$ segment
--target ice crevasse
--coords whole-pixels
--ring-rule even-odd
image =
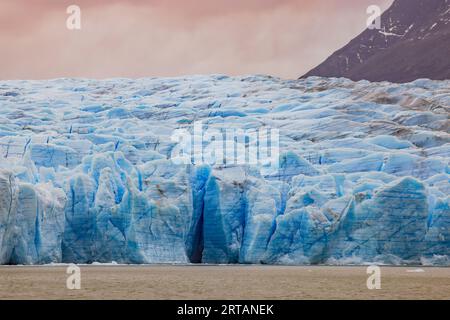
[[[311,78],[299,80],[283,80],[267,76],[232,77],[213,75],[178,78],[115,79],[109,80],[58,79],[47,81],[1,81],[0,89],[0,264],[41,264],[63,262],[86,263],[98,262],[137,263],[359,264],[372,263],[450,265],[450,247],[450,81],[419,80],[408,84],[354,82],[344,79]],[[176,143],[170,138],[174,131],[181,128],[190,131],[195,121],[201,121],[205,128],[224,128],[247,129],[265,127],[278,128],[280,153],[277,171],[268,173],[257,165],[177,163],[170,157]]]

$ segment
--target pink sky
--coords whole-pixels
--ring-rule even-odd
[[[312,68],[363,30],[367,19],[366,8],[373,3],[385,10],[393,0],[146,0],[69,0],[0,0],[0,79],[35,79],[65,77],[87,77],[91,78],[169,76],[218,73],[233,75],[252,74],[269,74],[286,78],[296,78]],[[72,4],[80,5],[82,28],[79,32],[66,29],[66,7]]]

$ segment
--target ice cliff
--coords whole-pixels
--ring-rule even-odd
[[[105,81],[64,79],[45,81],[0,81],[0,264],[41,264],[54,262],[183,263],[262,263],[267,264],[370,263],[397,263],[450,264],[450,81],[419,80],[406,84],[355,82],[343,79],[310,78],[299,80],[282,80],[266,76],[230,77],[215,75],[178,78],[114,79]],[[180,128],[192,133],[193,124],[199,120],[205,128],[250,130],[263,127],[279,129],[279,162],[276,170],[264,170],[264,165],[227,163],[223,165],[176,162],[172,156],[177,143],[171,137]],[[209,145],[215,140],[207,139],[201,143]]]

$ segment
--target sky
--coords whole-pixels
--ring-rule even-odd
[[[122,77],[132,78],[200,74],[222,74],[233,75],[268,74],[284,78],[297,78],[317,65],[365,29],[368,16],[366,10],[369,5],[379,5],[384,11],[394,0],[120,0],[0,0],[0,79],[44,79],[66,77],[101,78]],[[81,10],[81,30],[69,30],[65,23],[70,15],[66,11],[69,5],[77,5]]]

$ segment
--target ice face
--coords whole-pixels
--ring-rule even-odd
[[[40,184],[33,185],[28,183],[17,181],[12,173],[2,169],[0,173],[1,206],[0,235],[0,262],[14,264],[40,264],[61,261],[62,257],[62,252],[61,248],[64,229],[64,208],[66,201],[65,193],[60,189],[55,188],[50,184]]]
[[[449,124],[450,82],[422,80],[406,84],[355,82],[343,79],[312,78],[290,81],[264,76],[236,77],[214,75],[173,78],[94,80],[0,81],[0,154],[0,264],[39,264],[55,262],[184,263],[255,263],[278,264],[361,263],[405,263],[450,264],[450,143]],[[225,161],[214,165],[207,161],[231,154],[247,161],[252,155],[241,152],[258,136],[259,155],[272,153],[274,144],[262,139],[260,128],[279,130],[276,170],[266,162]],[[180,150],[173,132],[184,132],[184,146],[188,148],[188,164],[172,158]],[[219,134],[227,130],[249,134],[241,140],[239,135],[218,140]],[[207,133],[194,130],[198,122]]]
[[[1,243],[0,250],[0,263],[4,264],[9,262],[14,245],[14,222],[17,208],[18,188],[12,172],[2,170],[0,173],[0,189],[1,193],[0,199],[1,203],[0,210],[1,213],[0,218],[0,239]]]

